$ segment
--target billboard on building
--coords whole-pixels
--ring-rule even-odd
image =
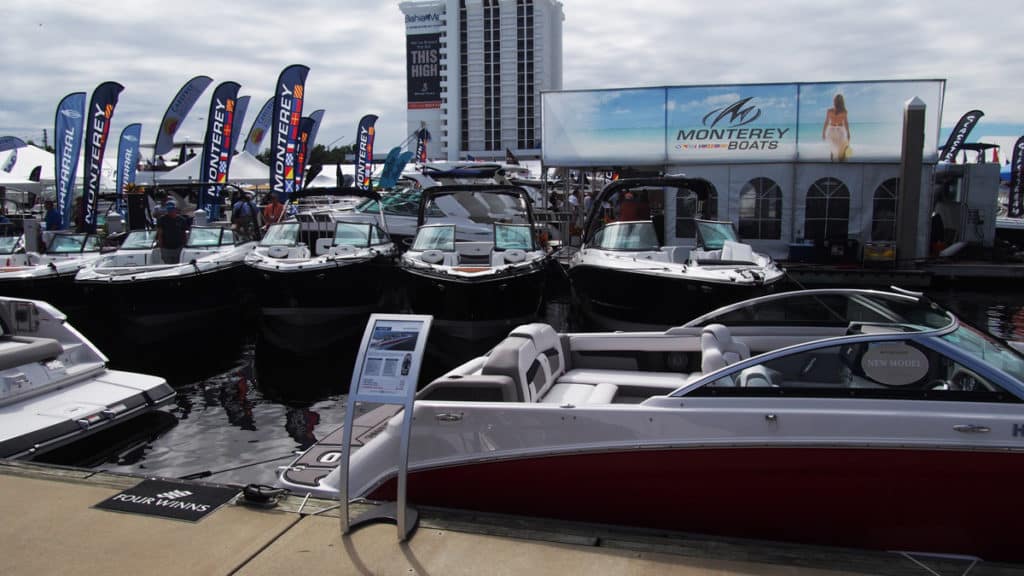
[[[441,80],[440,59],[441,35],[437,33],[411,35],[407,36],[407,100],[409,109],[441,108]]]
[[[649,165],[748,162],[824,161],[896,162],[900,160],[904,103],[915,95],[927,104],[924,161],[936,161],[944,82],[940,80],[830,83],[754,84],[664,87],[614,90],[547,92],[543,93],[543,162],[555,166]]]

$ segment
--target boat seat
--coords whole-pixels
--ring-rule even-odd
[[[510,336],[525,337],[533,340],[536,349],[547,357],[549,367],[552,380],[556,380],[566,371],[566,356],[559,334],[549,324],[537,322],[518,326],[510,332]]]
[[[0,351],[0,370],[7,370],[31,363],[48,361],[58,357],[65,351],[59,341],[49,338],[17,336],[1,336],[0,344],[10,343],[16,346],[4,346]]]
[[[326,254],[330,251],[333,245],[334,239],[332,238],[326,237],[316,239],[315,244],[315,255],[318,256]]]
[[[510,249],[502,251],[497,251],[493,253],[492,261],[492,266],[501,266],[507,264],[514,264],[522,262],[526,259],[526,252],[521,249]]]
[[[559,383],[552,387],[541,402],[547,403],[579,405],[594,404],[611,404],[618,390],[618,386],[610,383],[591,384]]]
[[[548,390],[553,383],[547,356],[538,350],[532,338],[523,336],[510,336],[492,349],[481,369],[481,374],[488,376],[509,376],[516,384],[517,396],[516,400],[522,402],[534,402]]]
[[[674,390],[700,376],[701,372],[689,373],[640,371],[577,368],[567,372],[557,379],[556,387],[563,384],[583,384],[588,385],[609,384],[625,386],[630,385],[635,386],[664,388],[668,390]]]
[[[722,261],[730,261],[753,262],[755,261],[753,250],[751,246],[747,244],[728,240],[723,242],[721,256]]]
[[[721,324],[711,324],[702,328],[701,339],[701,372],[706,374],[717,370],[750,357],[750,351],[747,345],[732,338],[731,333],[727,327]]]

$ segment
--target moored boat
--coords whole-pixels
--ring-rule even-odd
[[[429,384],[417,393],[409,452],[408,499],[415,504],[743,537],[906,551],[973,555],[992,560],[1021,561],[1024,557],[1015,535],[1016,515],[1024,500],[1016,491],[993,489],[991,479],[1012,477],[1024,468],[1020,423],[1024,417],[1024,358],[1005,342],[972,327],[923,296],[901,292],[823,289],[769,295],[728,306],[664,332],[559,333],[539,322],[518,327],[487,355],[470,361]],[[393,500],[402,415],[382,410],[362,416],[348,471],[350,497]],[[282,481],[295,492],[337,495],[340,430],[322,441],[282,472]]]
[[[652,217],[643,196],[669,188],[692,192],[696,198],[707,197],[708,182],[700,179],[667,177],[617,180],[605,187],[594,200],[586,222],[582,248],[572,256],[569,272],[578,312],[585,325],[604,330],[630,330],[663,328],[683,323],[688,319],[730,303],[765,294],[775,289],[786,274],[769,256],[756,252],[739,238],[730,222],[686,218],[680,226],[691,226],[693,238],[676,245],[668,243],[657,217]],[[612,199],[620,203],[620,220],[605,222],[608,210],[602,205]]]

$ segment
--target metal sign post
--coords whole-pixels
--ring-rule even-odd
[[[415,510],[407,507],[406,493],[409,443],[415,393],[428,333],[432,322],[432,315],[373,314],[368,321],[357,357],[347,402],[343,431],[341,470],[339,488],[341,534],[346,534],[357,525],[373,520],[390,519],[396,521],[399,541],[405,541],[419,517]],[[357,402],[396,404],[403,406],[399,459],[397,473],[397,497],[395,504],[385,504],[355,519],[349,519],[349,469],[353,423]]]

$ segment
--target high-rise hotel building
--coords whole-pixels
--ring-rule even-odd
[[[562,4],[553,0],[410,0],[399,3],[406,20],[408,120],[409,133],[424,127],[432,134],[427,150],[429,159],[503,159],[507,148],[520,157],[539,157],[541,142],[540,92],[562,88]]]

